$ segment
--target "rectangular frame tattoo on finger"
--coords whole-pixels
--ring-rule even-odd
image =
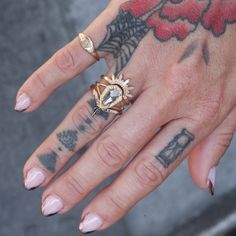
[[[179,157],[184,151],[193,141],[195,138],[195,136],[185,128],[181,130],[181,132],[176,135],[161,152],[157,155],[154,157],[166,168],[167,168],[175,161],[179,158]]]

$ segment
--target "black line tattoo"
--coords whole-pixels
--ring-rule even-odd
[[[58,149],[61,153],[63,151],[62,147],[58,147]]]
[[[195,136],[190,132],[186,129],[182,129],[182,131],[176,135],[162,151],[156,156],[154,157],[166,168],[168,168],[172,163],[178,159],[178,158],[190,144],[195,138]]]
[[[204,42],[202,49],[203,58],[207,66],[209,64],[210,56],[209,50],[207,42]]]
[[[110,116],[109,112],[105,112],[100,110],[100,112],[99,110],[96,114],[96,116],[98,116],[104,119],[104,120],[108,120],[109,116]],[[95,99],[92,99],[88,101],[88,103],[91,109],[92,109],[92,113],[94,112],[97,107]]]
[[[68,149],[66,150],[73,152],[76,146],[76,144],[78,140],[78,131],[76,130],[67,130],[63,131],[57,134],[57,137],[61,144],[66,148]]]
[[[149,30],[148,29],[145,22],[141,18],[135,17],[129,12],[123,12],[121,11],[116,19],[107,26],[107,34],[105,38],[98,48],[99,51],[103,51],[111,53],[116,60],[117,60],[116,65],[115,75],[117,75],[126,65],[129,61],[139,44]]]
[[[197,48],[198,46],[198,42],[195,41],[191,43],[186,49],[180,58],[178,62],[179,63],[180,63],[191,56]]]
[[[55,173],[56,169],[56,165],[58,157],[57,153],[53,151],[52,152],[44,154],[38,156],[38,159],[43,166],[49,171],[53,173]]]

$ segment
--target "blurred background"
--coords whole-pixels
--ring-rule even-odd
[[[101,186],[84,202],[71,212],[65,215],[46,218],[40,215],[41,190],[26,192],[23,187],[22,176],[22,170],[24,163],[37,146],[48,136],[87,89],[97,76],[106,72],[105,66],[102,61],[89,69],[78,78],[68,83],[57,91],[40,109],[31,114],[22,114],[14,112],[15,95],[19,87],[34,70],[50,57],[53,53],[75,37],[77,33],[83,30],[106,6],[109,0],[39,0],[0,0],[0,135],[0,236],[50,236],[79,235],[78,226],[81,212],[86,203],[103,187]],[[182,164],[174,174],[158,189],[135,206],[126,217],[111,228],[101,233],[94,233],[94,235],[131,236],[190,236],[194,235],[209,236],[214,235],[235,236],[236,214],[236,193],[235,189],[236,185],[235,154],[236,140],[234,140],[224,159],[218,168],[216,190],[215,196],[211,197],[209,193],[200,190],[195,187],[189,175],[186,162]]]

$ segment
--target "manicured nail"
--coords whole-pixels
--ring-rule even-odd
[[[91,233],[97,230],[102,226],[103,222],[102,218],[96,214],[92,213],[87,214],[84,218],[83,217],[81,224],[80,222],[79,228],[82,233]]]
[[[209,189],[209,191],[213,197],[214,193],[215,184],[216,172],[216,168],[214,165],[214,167],[210,169],[208,176],[207,184]]]
[[[61,199],[57,196],[48,196],[45,200],[42,207],[42,212],[44,216],[51,216],[57,214],[63,207],[63,203]]]
[[[17,100],[15,107],[15,110],[20,112],[25,110],[28,109],[31,104],[31,99],[24,93],[18,97]]]
[[[33,168],[29,170],[26,176],[25,181],[25,186],[27,190],[32,190],[38,187],[44,182],[45,178],[45,176],[43,172],[37,168]]]

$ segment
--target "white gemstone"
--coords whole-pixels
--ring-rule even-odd
[[[120,95],[120,91],[115,89],[116,90],[111,90],[110,93],[111,97],[119,97]]]
[[[110,90],[104,98],[103,104],[106,106],[116,101],[121,95],[120,91],[117,89],[113,89],[111,90]]]
[[[81,33],[80,35],[79,33],[79,37],[81,45],[84,49],[91,53],[94,52],[94,46],[92,40],[86,35]]]

